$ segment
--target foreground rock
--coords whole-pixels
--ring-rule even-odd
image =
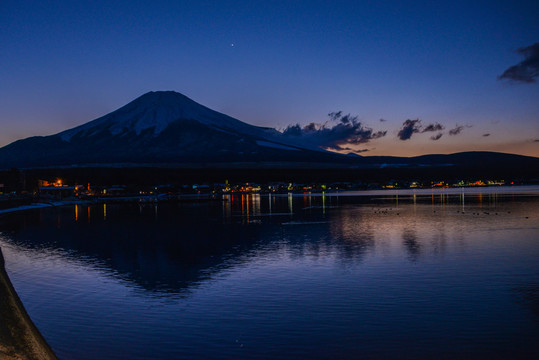
[[[0,248],[0,360],[19,360],[34,359],[41,360],[58,359],[54,353],[32,321],[25,310],[7,275],[4,265],[4,259]]]

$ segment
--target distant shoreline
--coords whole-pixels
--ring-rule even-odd
[[[344,190],[312,191],[308,190],[301,192],[278,193],[256,192],[235,192],[214,194],[219,196],[223,196],[224,201],[226,196],[230,196],[251,195],[255,194],[265,196],[304,196],[307,194],[311,196],[411,196],[416,195],[421,196],[425,196],[433,194],[456,195],[492,194],[503,195],[539,195],[539,185],[506,185],[502,186],[453,187],[441,188],[418,188],[355,190]],[[92,200],[84,200],[78,199],[50,202],[37,202],[12,208],[0,209],[0,217],[13,213],[45,208],[75,205],[88,205],[111,202],[118,203],[147,203],[151,202],[158,203],[169,200],[165,199],[161,199],[157,196],[125,196],[123,197],[98,197]],[[209,194],[185,194],[180,196],[176,201],[181,202],[204,201],[208,199]]]

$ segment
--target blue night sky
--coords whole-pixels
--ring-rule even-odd
[[[377,131],[387,131],[385,136],[350,146],[364,155],[412,155],[478,150],[509,152],[539,156],[539,85],[537,81],[539,42],[539,1],[449,1],[441,5],[437,2],[371,1],[22,1],[3,0],[0,4],[0,147],[23,137],[52,134],[82,124],[116,109],[148,91],[175,90],[206,106],[252,124],[282,129],[291,124],[325,123],[328,113],[340,110],[357,116],[362,125]],[[525,60],[525,79],[510,74],[498,79],[505,71]],[[407,119],[421,121],[404,123]]]

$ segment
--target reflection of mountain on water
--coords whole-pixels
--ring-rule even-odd
[[[420,243],[417,240],[417,236],[415,230],[407,228],[403,231],[402,237],[404,246],[405,246],[408,253],[411,261],[416,261],[419,255],[420,255],[421,247]]]
[[[242,255],[250,252],[261,239],[262,226],[243,226],[239,224],[226,224],[219,223],[220,218],[202,214],[207,208],[193,207],[190,214],[177,210],[167,215],[160,205],[159,214],[155,219],[154,207],[122,207],[121,211],[111,211],[109,204],[109,218],[105,219],[97,214],[99,207],[84,207],[84,217],[81,213],[77,222],[73,220],[73,209],[59,209],[55,211],[42,211],[15,218],[10,223],[12,234],[10,242],[17,246],[35,250],[60,250],[70,259],[89,265],[96,265],[127,281],[133,282],[147,290],[163,292],[176,292],[209,278],[215,273],[242,259]],[[92,221],[88,222],[87,214],[91,216]]]
[[[260,222],[248,223],[240,216],[236,222],[225,222],[218,206],[196,206],[166,210],[167,206],[159,206],[157,218],[153,206],[144,207],[141,212],[138,206],[113,209],[109,206],[107,220],[98,214],[99,207],[79,207],[78,221],[73,220],[73,209],[61,208],[54,211],[44,211],[26,214],[13,218],[8,225],[12,235],[5,238],[15,246],[40,252],[44,250],[52,251],[84,265],[96,266],[122,279],[133,283],[149,291],[180,293],[201,282],[210,279],[222,271],[247,261],[251,258],[286,252],[286,256],[297,258],[309,257],[315,259],[335,252],[340,259],[358,262],[366,250],[362,243],[346,243],[348,234],[339,230],[340,223],[331,226],[329,221],[312,223],[299,221],[293,226],[282,226],[281,223],[289,219],[291,215],[280,215]],[[92,219],[88,223],[88,213]]]
[[[11,230],[11,235],[5,239],[17,247],[39,251],[48,250],[84,265],[95,266],[113,275],[150,291],[178,293],[211,278],[222,271],[255,258],[266,256],[281,256],[318,259],[332,253],[343,262],[360,262],[366,252],[374,247],[372,224],[364,224],[355,217],[350,218],[336,209],[331,215],[329,209],[301,210],[291,213],[292,208],[299,209],[306,203],[306,199],[294,199],[293,206],[287,197],[265,199],[261,205],[260,197],[240,197],[229,202],[208,204],[155,205],[111,205],[79,206],[68,208],[47,209],[11,217],[9,222],[2,225],[2,229]],[[322,199],[312,199],[311,204],[316,203]],[[282,223],[292,222],[288,227]]]
[[[368,205],[365,200],[358,200],[351,197],[265,197],[250,195],[231,197],[226,202],[182,204],[138,205],[102,205],[68,207],[31,212],[12,216],[2,224],[2,230],[12,230],[4,238],[15,246],[36,251],[48,250],[81,264],[97,267],[148,291],[180,293],[235,266],[259,259],[307,258],[313,261],[332,255],[343,266],[360,264],[370,254],[377,250],[397,256],[405,249],[408,261],[422,261],[423,257],[443,255],[448,238],[458,240],[464,232],[481,224],[486,230],[503,224],[503,216],[516,217],[525,225],[527,213],[512,207],[510,202],[472,203],[467,199],[460,204],[458,197],[449,202],[441,198],[429,198],[428,204],[407,200],[391,198],[384,202]],[[477,210],[490,208],[499,210],[499,215],[491,211],[491,216]],[[527,209],[538,208],[535,203],[528,205]]]

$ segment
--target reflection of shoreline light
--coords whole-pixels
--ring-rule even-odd
[[[223,196],[223,200],[222,203],[224,219],[226,221],[230,219],[231,215],[231,209],[233,201],[233,196],[232,196],[228,194]]]
[[[291,193],[289,193],[288,196],[288,209],[290,214],[294,213],[293,212],[293,197]]]
[[[259,192],[251,195],[253,206],[253,214],[256,215],[260,215],[261,211],[260,196]]]

